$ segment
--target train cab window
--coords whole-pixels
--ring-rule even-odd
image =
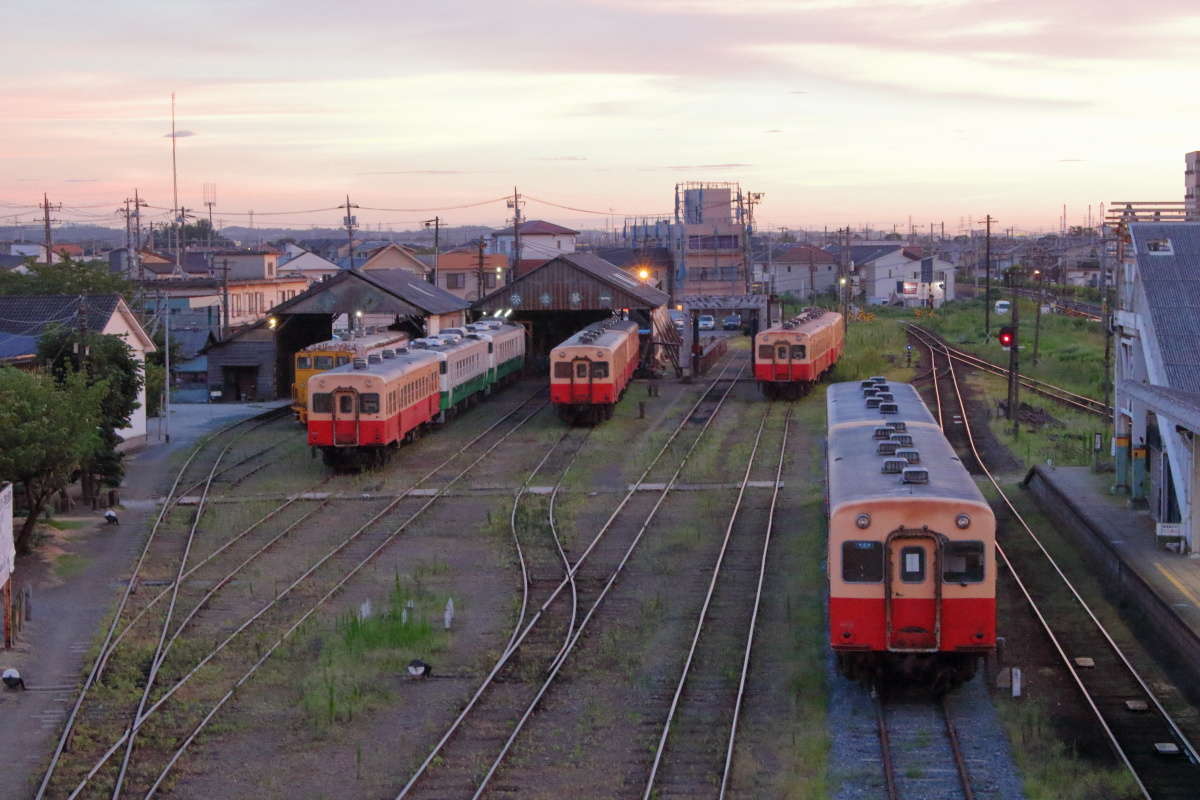
[[[842,577],[844,581],[858,583],[877,583],[883,580],[883,552],[882,543],[877,541],[845,541],[842,546]]]
[[[778,346],[777,351],[777,359],[782,360],[788,360],[788,348],[787,344]]]
[[[341,366],[346,364],[350,362],[350,358],[347,356],[336,356],[336,362],[337,366]]]
[[[791,345],[791,359],[804,359],[806,356],[806,345]]]
[[[925,578],[925,550],[920,547],[903,547],[900,552],[900,578],[903,583],[922,583]]]
[[[586,378],[588,374],[588,363],[581,361],[576,363],[575,370],[575,376],[578,378]]]
[[[593,362],[591,366],[591,378],[607,378],[609,374],[608,367],[608,362]]]
[[[568,362],[556,362],[554,366],[554,377],[558,379],[570,379],[572,372],[572,365]]]
[[[333,368],[334,364],[332,356],[315,356],[315,369],[325,370]]]
[[[360,395],[360,412],[366,414],[375,414],[379,413],[379,395],[376,393],[367,393]]]
[[[947,583],[962,583],[981,582],[984,578],[984,549],[982,541],[956,541],[945,544],[943,552],[943,581]]]
[[[311,369],[311,358],[306,356],[302,356],[297,358],[297,369]]]
[[[758,349],[758,356],[760,360],[768,360],[772,359],[773,353],[773,347],[769,344],[761,344]]]
[[[315,393],[312,397],[312,410],[314,413],[327,414],[332,412],[332,395],[329,393]]]

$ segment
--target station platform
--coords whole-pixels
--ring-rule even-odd
[[[1126,601],[1152,625],[1150,631],[1162,646],[1179,656],[1180,665],[1200,673],[1200,556],[1179,554],[1160,545],[1155,534],[1155,523],[1148,511],[1130,507],[1127,495],[1110,493],[1111,473],[1093,473],[1089,467],[1057,467],[1035,466],[1023,482],[1037,499],[1044,513],[1058,523],[1063,532],[1073,536],[1077,545],[1112,582],[1107,584],[1123,594]]]

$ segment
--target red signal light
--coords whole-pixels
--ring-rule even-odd
[[[1007,348],[1012,347],[1016,342],[1016,329],[1010,326],[1006,326],[1001,328],[998,334],[998,340],[1001,346]]]

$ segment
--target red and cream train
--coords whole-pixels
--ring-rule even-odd
[[[874,378],[865,381],[832,384],[827,395],[829,637],[841,673],[864,682],[893,677],[949,689],[973,676],[979,656],[995,647],[996,605],[995,517],[990,507],[913,386]]]
[[[767,397],[778,396],[797,397],[803,394],[834,366],[844,350],[844,328],[842,314],[818,308],[807,308],[799,315],[778,325],[759,331],[754,340],[754,376]]]
[[[550,397],[561,418],[567,421],[594,422],[611,418],[614,408],[628,386],[639,363],[640,355],[639,327],[635,321],[613,317],[590,325],[573,335],[553,349],[550,356]]]

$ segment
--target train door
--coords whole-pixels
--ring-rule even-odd
[[[359,411],[357,399],[357,393],[354,389],[338,388],[333,394],[332,424],[333,430],[333,441],[335,445],[358,445],[358,417]]]
[[[886,540],[885,605],[888,648],[894,651],[934,651],[939,648],[941,613],[940,547],[937,535],[927,531],[900,529],[891,533]]]
[[[791,380],[791,348],[789,342],[784,340],[780,340],[774,343],[773,374],[774,379],[779,380]]]
[[[592,398],[592,373],[589,360],[582,357],[575,357],[572,361],[571,391],[570,395],[572,402],[590,402]]]

